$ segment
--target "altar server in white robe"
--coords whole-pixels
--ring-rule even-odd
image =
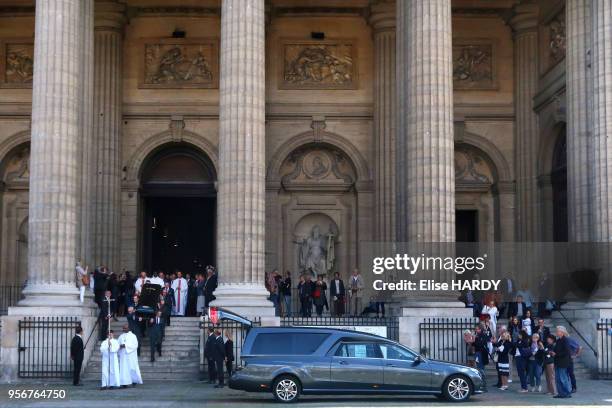
[[[183,276],[182,272],[178,271],[177,273],[177,277],[172,283],[172,287],[174,290],[175,302],[174,315],[184,316],[187,302],[188,284],[186,280]]]
[[[128,324],[123,324],[123,334],[120,335],[118,339],[119,347],[119,354],[120,382],[122,388],[126,387],[130,385],[143,384],[139,368],[137,352],[138,346],[138,340],[135,334],[130,331]]]
[[[100,349],[102,360],[102,384],[101,389],[103,390],[112,387],[120,387],[118,355],[117,354],[119,350],[119,343],[114,337],[113,331],[110,331],[109,337],[101,343]]]

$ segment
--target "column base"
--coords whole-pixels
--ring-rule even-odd
[[[25,298],[20,301],[17,307],[48,307],[62,309],[75,307],[82,308],[87,301],[82,304],[79,299],[79,289],[71,283],[61,284],[57,282],[52,284],[28,284],[22,292]],[[67,314],[57,309],[56,313]]]
[[[247,318],[258,317],[271,317],[275,316],[275,309],[273,303],[268,300],[269,293],[263,285],[251,283],[225,283],[218,286],[214,293],[217,299],[210,303],[210,306],[220,307],[231,311]]]

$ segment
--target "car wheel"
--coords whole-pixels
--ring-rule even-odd
[[[453,375],[448,378],[444,383],[442,391],[445,398],[450,401],[455,402],[463,402],[468,400],[472,392],[471,382],[466,377],[459,375]]]
[[[289,403],[297,401],[300,395],[301,387],[299,382],[296,377],[289,375],[282,375],[274,381],[273,388],[273,394],[276,400],[283,403]]]

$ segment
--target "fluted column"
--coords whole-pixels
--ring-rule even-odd
[[[373,29],[374,49],[374,114],[376,175],[375,182],[375,239],[380,242],[395,242],[395,140],[396,80],[396,24],[394,0],[383,0],[371,6],[370,23]]]
[[[540,239],[540,231],[541,225],[538,207],[537,167],[537,155],[539,140],[539,132],[537,116],[533,108],[533,99],[538,89],[538,36],[537,29],[538,7],[532,2],[525,2],[515,7],[515,15],[510,22],[514,32],[515,84],[515,155],[517,192],[516,196],[517,220],[517,232],[516,237],[518,241],[536,241]]]
[[[218,215],[217,232],[218,239],[217,260],[220,284],[215,293],[217,299],[214,304],[248,315],[267,315],[275,313],[267,299],[268,293],[264,287],[265,247],[265,57],[264,0],[222,0],[220,64],[219,162],[217,210]]]
[[[37,0],[35,14],[35,59],[32,98],[32,118],[30,172],[28,282],[24,292],[26,298],[20,302],[20,306],[72,306],[78,304],[78,292],[75,285],[74,263],[77,255],[80,194],[80,172],[81,156],[79,138],[81,120],[83,111],[81,82],[83,78],[81,46],[85,28],[83,8],[85,3],[80,0]]]
[[[567,0],[566,7],[566,35],[567,47],[566,51],[567,125],[567,143],[568,165],[567,177],[568,191],[568,223],[569,241],[576,242],[582,242],[589,241],[591,220],[590,213],[589,187],[590,179],[589,172],[588,143],[590,119],[589,108],[589,83],[587,61],[587,51],[590,45],[590,0]]]
[[[602,242],[612,242],[612,210],[610,204],[612,200],[612,143],[610,139],[612,132],[612,81],[612,30],[612,3],[607,0],[592,0],[592,62],[593,88],[592,121],[593,130],[591,150],[592,154],[593,190],[592,204],[593,212],[593,241]]]
[[[455,238],[455,197],[453,117],[452,48],[451,13],[451,0],[432,0],[428,1],[397,1],[397,61],[398,65],[397,78],[398,87],[397,134],[397,229],[398,241],[427,242],[453,242]]]
[[[95,61],[94,84],[94,118],[93,129],[95,145],[95,191],[93,195],[93,261],[94,265],[106,265],[113,271],[119,271],[119,257],[121,201],[121,145],[122,123],[122,41],[125,5],[119,1],[97,1],[96,5],[94,43]]]
[[[93,122],[93,101],[94,43],[93,38],[94,16],[94,0],[82,0],[82,17],[81,21],[83,35],[81,39],[81,60],[82,80],[79,84],[81,88],[82,111],[80,121],[80,135],[79,139],[81,154],[80,170],[79,174],[81,178],[79,213],[79,240],[77,252],[77,257],[85,264],[92,261],[92,232],[93,224],[92,213],[93,205],[92,198],[95,168],[94,163],[94,150],[92,126]]]

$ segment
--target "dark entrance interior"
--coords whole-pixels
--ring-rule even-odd
[[[456,210],[456,242],[478,242],[478,210]]]
[[[173,145],[173,147],[159,150],[148,161],[141,178],[142,216],[141,263],[143,270],[150,272],[160,271],[169,272],[176,270],[192,273],[203,271],[205,266],[215,264],[216,218],[216,192],[214,186],[216,175],[213,165],[205,154],[189,146]]]
[[[568,202],[567,197],[567,155],[566,132],[565,127],[561,132],[554,148],[551,173],[551,180],[553,195],[553,242],[568,242],[568,210],[567,206]]]

